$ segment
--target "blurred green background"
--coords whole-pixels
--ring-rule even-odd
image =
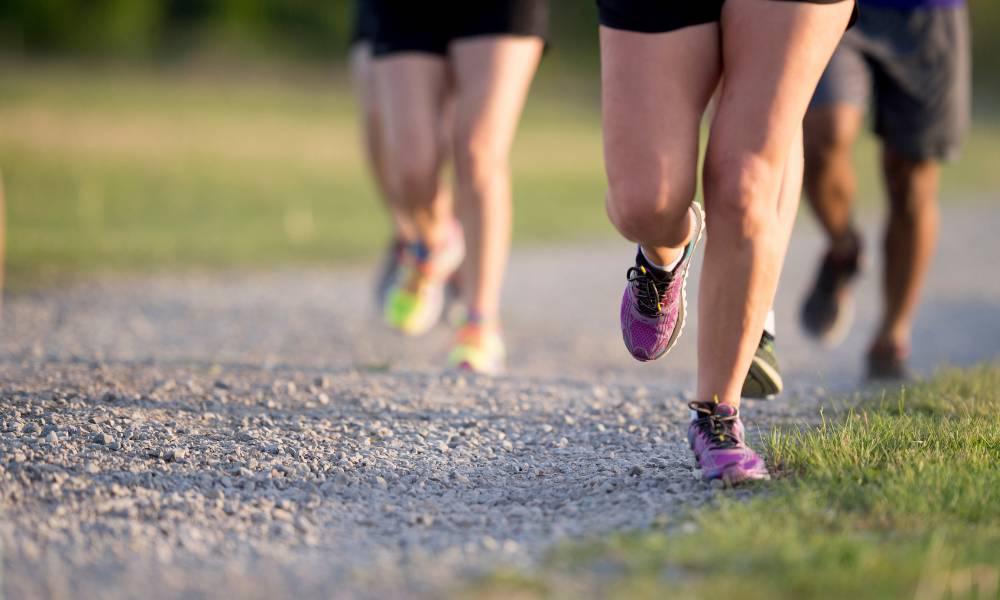
[[[31,287],[99,271],[265,266],[295,263],[331,264],[374,256],[385,240],[386,225],[359,149],[355,107],[345,63],[351,23],[351,1],[260,0],[6,0],[0,3],[0,160],[6,189],[9,233],[8,269],[12,288]],[[552,44],[532,93],[514,152],[516,237],[520,243],[578,240],[613,235],[604,215],[598,103],[596,13],[591,0],[554,0]],[[975,35],[976,123],[963,160],[947,171],[947,200],[972,202],[995,197],[1000,185],[1000,120],[995,116],[1000,83],[1000,2],[972,1]],[[857,149],[864,197],[872,201],[879,191],[871,140]]]

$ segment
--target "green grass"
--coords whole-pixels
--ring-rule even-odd
[[[717,502],[655,532],[626,535],[558,550],[538,576],[502,575],[470,593],[500,598],[507,589],[526,597],[607,596],[625,598],[691,597],[700,598],[1000,598],[1000,467],[1000,364],[943,373],[932,382],[867,400],[852,411],[815,428],[778,430],[760,443],[780,478],[759,487],[749,500],[724,491]],[[614,576],[599,578],[591,574],[598,567]]]
[[[8,266],[11,286],[17,288],[96,271],[270,266],[293,263],[332,264],[374,255],[383,242],[387,226],[359,151],[353,99],[342,75],[320,76],[315,73],[256,76],[199,70],[160,72],[38,63],[6,65],[0,87],[0,165],[6,185],[9,235]],[[518,244],[614,237],[603,210],[604,183],[598,111],[591,84],[572,85],[552,78],[541,81],[531,99],[514,149],[515,201],[515,237]],[[981,122],[969,145],[968,159],[949,173],[948,188],[959,196],[979,197],[1000,186],[1000,173],[991,163],[990,149],[1000,142],[1000,126]],[[875,196],[873,149],[869,142],[859,149],[863,196]]]

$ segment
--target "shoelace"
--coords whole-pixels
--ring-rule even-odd
[[[650,317],[658,317],[662,309],[662,301],[672,280],[670,275],[664,280],[657,280],[642,265],[628,268],[627,279],[635,292],[638,307],[641,313]]]
[[[730,448],[740,445],[740,441],[735,432],[734,426],[739,417],[738,412],[728,416],[717,415],[712,408],[712,405],[695,402],[691,402],[688,407],[701,415],[695,420],[695,424],[711,443],[713,448]]]

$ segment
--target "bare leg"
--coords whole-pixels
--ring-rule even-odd
[[[883,152],[883,165],[890,205],[890,214],[884,242],[886,255],[884,278],[885,308],[882,322],[872,346],[904,353],[909,349],[913,321],[919,301],[920,293],[936,247],[939,224],[938,197],[940,178],[940,165],[935,161],[914,161],[885,148]]]
[[[407,241],[413,241],[415,236],[412,226],[407,222],[405,214],[394,207],[391,198],[384,145],[382,121],[375,92],[374,78],[372,72],[372,60],[370,44],[366,42],[359,42],[352,49],[350,56],[350,63],[357,99],[361,113],[362,140],[367,159],[367,164],[373,178],[378,193],[390,217],[393,227],[394,237]]]
[[[700,297],[698,383],[697,398],[736,405],[775,291],[787,243],[779,218],[778,201],[785,169],[796,143],[809,99],[850,17],[851,3],[823,4],[729,0],[725,5],[721,22],[725,83],[711,130],[704,175],[707,218],[713,232],[708,236]]]
[[[852,211],[857,188],[855,171],[852,162],[851,151],[861,126],[862,112],[858,107],[848,104],[837,104],[808,110],[805,120],[805,187],[810,204],[834,251],[855,252],[855,243]]]
[[[541,39],[509,36],[491,36],[456,41],[450,48],[456,86],[454,148],[457,205],[467,240],[464,293],[469,312],[485,322],[495,323],[499,310],[499,299],[511,240],[511,190],[509,156],[515,132],[543,47]]]
[[[4,184],[2,174],[0,172],[0,318],[2,318],[3,301],[6,265],[5,259],[6,249],[6,218],[5,197]]]
[[[610,220],[624,237],[641,245],[649,257],[662,265],[674,262],[691,238],[689,209],[695,195],[700,123],[709,101],[719,82],[721,67],[718,25],[707,24],[659,34],[644,34],[601,27],[604,152],[609,188],[606,203]]]
[[[383,129],[382,163],[392,205],[403,215],[403,221],[411,224],[415,238],[433,248],[447,235],[451,219],[450,210],[437,201],[441,193],[441,171],[445,156],[440,133],[443,127],[448,83],[447,65],[444,59],[435,56],[413,53],[402,53],[375,60],[372,68],[377,105]]]
[[[777,211],[778,228],[783,241],[783,245],[786,252],[794,226],[801,198],[803,186],[804,163],[803,144],[803,132],[799,128],[784,168],[780,193],[778,198]],[[784,262],[784,253],[782,259],[782,267]]]

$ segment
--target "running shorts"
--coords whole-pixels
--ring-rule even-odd
[[[504,35],[546,37],[548,32],[549,13],[548,0],[443,0],[433,3],[433,9],[426,3],[413,0],[370,0],[374,6],[376,19],[373,52],[376,57],[403,52],[417,52],[446,56],[451,42],[460,39],[481,36]]]
[[[971,69],[969,20],[966,6],[930,7],[910,9],[888,8],[865,5],[856,26],[845,35],[820,81],[810,107],[844,103],[854,105],[863,110],[870,105],[874,113],[874,130],[884,143],[900,154],[916,160],[949,160],[955,158],[969,126],[971,109]]]
[[[351,34],[351,45],[362,42],[371,43],[374,38],[377,19],[373,0],[355,0],[353,16],[354,17],[353,28]]]
[[[664,33],[687,27],[720,21],[724,0],[597,0],[600,24],[609,28],[646,33]],[[828,4],[849,0],[784,0]],[[855,21],[858,11],[856,4],[851,20],[851,24]]]

